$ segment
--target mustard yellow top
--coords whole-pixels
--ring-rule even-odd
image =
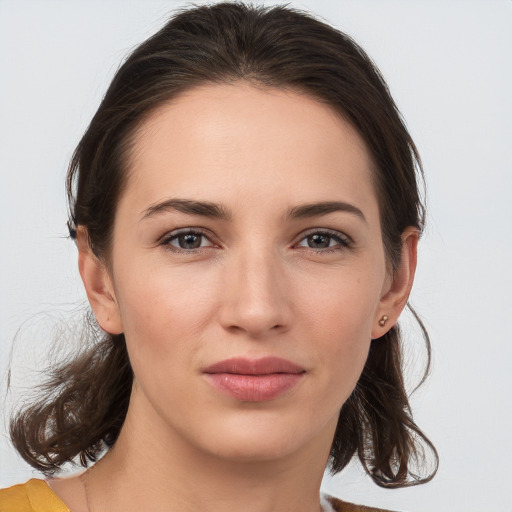
[[[32,479],[24,484],[15,485],[6,489],[0,490],[0,512],[70,512],[67,506],[58,498],[45,481],[38,479]]]
[[[36,479],[32,479],[24,484],[20,484],[4,489],[0,489],[0,512],[70,512],[67,506],[61,501],[44,480]],[[326,512],[391,512],[380,509],[351,504],[332,497],[326,497],[327,501],[322,508]]]

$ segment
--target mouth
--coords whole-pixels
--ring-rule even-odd
[[[305,369],[285,359],[273,357],[267,357],[258,359],[234,358],[218,362],[202,370],[203,374],[209,384],[222,393],[241,401],[252,402],[259,402],[271,400],[280,396],[294,388],[302,379],[306,373]]]

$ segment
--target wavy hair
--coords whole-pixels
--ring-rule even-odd
[[[383,243],[390,270],[396,269],[400,260],[402,232],[410,225],[422,230],[424,222],[424,209],[418,189],[423,173],[418,153],[382,76],[365,52],[347,35],[308,14],[285,6],[263,7],[228,2],[182,10],[172,17],[163,28],[135,49],[118,70],[90,124],[75,150],[68,172],[67,187],[70,211],[70,234],[75,237],[78,225],[86,227],[92,251],[108,262],[116,206],[125,185],[131,145],[137,128],[156,108],[185,91],[202,84],[247,81],[256,85],[298,91],[328,105],[351,124],[365,141],[373,159],[373,176],[379,203]],[[18,451],[27,462],[46,473],[56,472],[65,462],[78,461],[85,467],[116,441],[127,412],[133,377],[123,335],[111,336],[101,332],[92,348],[53,371],[44,388],[45,397],[15,415],[11,424],[11,437]],[[340,472],[356,454],[376,485],[384,487],[402,487],[423,483],[431,479],[437,470],[438,456],[434,446],[413,420],[403,377],[402,342],[399,327],[395,326],[380,338],[372,341],[366,365],[354,391],[342,407],[330,456],[331,473]],[[428,353],[426,377],[430,363],[430,342],[423,325],[413,311],[422,329]]]

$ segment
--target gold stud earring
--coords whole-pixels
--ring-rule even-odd
[[[388,316],[384,315],[383,315],[379,321],[380,322],[378,322],[381,327],[384,327],[388,319]]]

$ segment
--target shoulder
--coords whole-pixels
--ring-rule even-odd
[[[0,512],[70,512],[66,506],[53,492],[45,481],[37,479],[31,479],[28,482],[0,490]],[[322,495],[322,508],[324,512],[392,512],[382,509],[352,504],[330,496]]]
[[[0,490],[0,512],[69,512],[69,510],[64,504],[53,492],[44,480],[36,479],[32,479],[23,484],[19,484],[5,489]]]
[[[393,512],[388,510],[360,505],[353,504],[327,495],[322,495],[322,507],[324,512]]]

